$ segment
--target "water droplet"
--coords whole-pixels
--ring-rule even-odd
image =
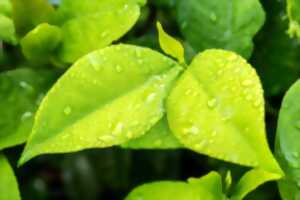
[[[210,19],[212,22],[216,22],[217,20],[217,18],[216,13],[212,12],[210,15]]]
[[[159,139],[158,139],[154,142],[155,146],[161,146],[162,145],[162,141]]]
[[[116,67],[115,68],[118,73],[122,72],[123,69],[122,68],[120,65],[116,65]]]
[[[185,95],[190,95],[192,91],[193,90],[190,89],[186,90]]]
[[[252,101],[252,96],[253,95],[249,94],[246,96],[246,100],[250,101],[251,99]]]
[[[205,140],[204,140],[200,141],[200,142],[195,144],[194,148],[197,150],[202,150],[202,148],[203,148],[207,145],[207,141]]]
[[[190,134],[189,133],[196,135],[199,133],[199,128],[195,126],[190,126],[192,127],[186,128],[182,131],[186,134]]]
[[[69,115],[72,111],[71,107],[70,106],[66,106],[68,107],[65,107],[64,111],[63,111],[65,115]]]
[[[124,10],[127,10],[129,6],[130,5],[126,4],[124,6]]]
[[[233,54],[229,56],[228,59],[230,61],[234,61],[239,57],[235,54]]]
[[[249,79],[245,80],[242,82],[243,87],[244,86],[249,86],[253,84],[253,81]]]
[[[152,93],[148,95],[146,99],[147,102],[150,102],[154,100],[156,96],[156,94],[154,93]]]
[[[128,139],[132,139],[133,137],[133,133],[130,131],[129,130],[126,134],[126,136]]]
[[[27,111],[23,113],[21,117],[22,122],[23,121],[28,118],[34,115],[33,114],[33,113],[29,111]]]
[[[26,82],[24,81],[20,81],[19,84],[20,87],[27,90],[33,90],[32,86]]]
[[[135,51],[137,59],[138,58],[142,57],[141,56],[141,50],[140,49],[136,49]]]
[[[101,33],[101,37],[105,37],[109,34],[107,33],[109,32],[105,31]]]
[[[217,131],[215,129],[212,133],[212,135],[214,138],[217,134]]]
[[[118,123],[117,124],[112,132],[113,135],[117,135],[121,133],[122,133],[123,129],[123,123],[120,122]]]
[[[255,106],[253,107],[257,107],[261,105],[261,100],[259,99],[255,101],[253,105]]]
[[[215,98],[212,99],[207,102],[207,106],[210,108],[214,108],[215,107],[217,102]]]
[[[184,20],[181,24],[181,28],[184,29],[187,27],[187,22],[185,21]]]

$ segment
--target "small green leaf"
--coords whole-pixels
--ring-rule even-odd
[[[262,168],[272,172],[282,174],[281,170],[268,147],[265,131],[264,114],[264,106],[263,91],[258,77],[255,71],[243,58],[232,52],[221,50],[208,50],[196,56],[191,64],[176,83],[167,100],[167,114],[170,127],[172,131],[179,140],[184,146],[197,152],[208,155],[212,157],[242,165]]]
[[[82,56],[94,50],[105,47],[121,37],[128,31],[130,30],[137,20],[140,14],[140,5],[145,1],[135,0],[105,0],[97,1],[67,0],[62,0],[61,4],[58,10],[58,15],[63,23],[62,24],[63,42],[61,48],[59,49],[58,56],[63,62],[69,63],[73,62]]]
[[[226,174],[225,181],[225,191],[228,192],[232,184],[232,179],[231,172],[229,169]]]
[[[164,101],[170,87],[182,69],[177,63],[160,54],[149,49],[126,45],[116,45],[89,54],[78,61],[64,74],[52,88],[44,99],[37,113],[33,129],[20,162],[22,163],[39,154],[52,153],[73,152],[88,148],[100,147],[101,148],[115,145],[119,145],[132,139],[140,137],[144,134],[163,117],[164,111]]]
[[[240,180],[236,186],[234,188],[232,198],[231,196],[230,200],[241,200],[249,193],[254,190],[259,186],[264,183],[268,181],[277,180],[283,177],[279,174],[267,172],[267,171],[259,169],[253,169],[244,174],[244,175]]]
[[[157,27],[159,35],[159,42],[162,49],[165,53],[175,58],[179,61],[180,64],[184,64],[185,63],[184,56],[184,49],[181,43],[166,33],[163,29],[162,25],[158,22],[157,23]]]
[[[16,38],[14,25],[12,20],[8,17],[0,13],[0,41],[2,40],[9,43],[15,44],[17,43],[17,39]]]
[[[122,147],[126,148],[137,149],[168,149],[181,148],[182,146],[173,134],[169,128],[169,126],[166,117],[164,117],[155,125],[144,135],[138,138],[131,140],[128,142],[124,144],[122,144]]]
[[[0,150],[9,147],[25,142],[27,138],[30,133],[32,126],[34,114],[43,95],[47,90],[53,82],[56,77],[56,73],[44,70],[36,71],[29,69],[21,68],[11,71],[5,72],[0,74],[0,108],[1,112],[0,127]]]
[[[11,8],[12,10],[10,0],[1,0],[0,3],[0,14],[2,14],[9,17],[11,16]]]
[[[298,137],[300,133],[300,104],[299,106],[300,98],[300,80],[298,80],[288,91],[284,97],[280,111],[279,116],[276,137],[276,141],[275,150],[278,160],[286,175],[285,178],[279,181],[279,186],[280,192],[283,198],[287,200],[293,200],[299,198],[300,192],[299,186],[300,182],[300,149]]]
[[[289,27],[288,32],[291,37],[296,37],[300,38],[300,1],[298,0],[287,0],[287,11],[289,19]]]
[[[264,11],[259,1],[260,0],[249,0],[245,1],[237,0],[190,0],[180,1],[177,1],[177,20],[180,25],[180,28],[182,33],[186,39],[195,50],[200,51],[211,48],[220,48],[234,51],[240,54],[246,58],[250,57],[253,47],[252,39],[264,23],[265,16]]]
[[[36,28],[31,31],[23,38],[22,39],[20,43],[21,43],[22,50],[27,59],[35,61],[35,62],[44,63],[48,62],[51,55],[58,46],[60,43],[62,39],[62,34],[60,29],[56,26],[50,25],[46,23],[39,24]]]
[[[11,167],[5,157],[1,154],[0,155],[0,199],[3,200],[21,200],[18,187],[17,181],[15,177],[14,173]]]
[[[177,200],[197,200],[201,199],[210,200],[220,200],[224,199],[224,195],[222,193],[222,184],[220,175],[215,172],[212,172],[207,175],[200,178],[194,178],[190,179],[186,184],[186,182],[172,181],[163,181],[145,184],[134,189],[124,200],[135,200],[139,199],[148,200],[170,200],[168,199]]]
[[[53,20],[55,10],[54,9],[50,3],[46,0],[11,0],[12,4],[12,14],[17,33],[19,36],[23,36],[37,25],[44,22],[49,22]]]

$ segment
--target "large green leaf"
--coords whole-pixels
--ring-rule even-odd
[[[1,154],[0,155],[0,199],[3,200],[21,200],[20,195],[19,193],[17,181],[13,172],[13,171],[5,157]]]
[[[286,175],[284,179],[279,182],[279,187],[282,197],[287,200],[292,200],[300,198],[300,191],[299,187],[300,183],[300,147],[298,138],[300,133],[300,104],[299,106],[300,98],[300,81],[297,81],[288,91],[284,97],[280,111],[276,136],[276,142],[275,149],[276,155]]]
[[[17,34],[21,36],[25,35],[26,33],[32,29],[37,25],[44,22],[48,22],[53,21],[53,19],[55,11],[51,4],[46,0],[11,0],[12,4],[12,14]]]
[[[242,55],[246,58],[249,58],[253,49],[252,38],[264,23],[264,12],[260,4],[259,0],[249,0],[245,1],[237,0],[187,0],[183,1],[178,1],[177,9],[178,21],[180,25],[181,31],[190,44],[195,50],[200,51],[210,48],[220,48],[234,51]]]
[[[0,41],[2,40],[9,43],[16,44],[17,42],[17,40],[15,34],[15,30],[13,22],[10,18],[0,13]]]
[[[259,167],[272,172],[281,174],[282,173],[268,146],[265,133],[264,112],[264,104],[263,93],[259,79],[255,71],[243,58],[232,52],[221,50],[208,50],[196,56],[191,64],[177,82],[167,101],[167,114],[170,127],[175,136],[188,148],[200,153],[204,154],[227,161],[248,166]]]
[[[25,55],[27,59],[40,63],[47,63],[52,56],[52,54],[56,48],[57,48],[60,43],[62,39],[62,34],[60,29],[56,26],[50,25],[46,23],[43,23],[39,25],[34,29],[25,35],[20,42],[21,44],[23,54]]]
[[[145,133],[162,118],[164,111],[164,100],[168,92],[170,86],[181,70],[181,67],[175,62],[160,54],[149,49],[126,45],[116,45],[89,54],[78,61],[64,74],[49,92],[43,101],[37,113],[33,129],[30,137],[20,162],[22,163],[37,155],[45,153],[53,153],[78,151],[86,148],[101,147],[107,147],[124,143],[131,139],[141,136]]]
[[[109,0],[93,1],[71,0],[63,0],[58,10],[60,21],[63,21],[62,27],[63,37],[63,43],[58,53],[60,60],[68,63],[72,62],[91,51],[107,46],[112,42],[118,39],[129,30],[130,30],[137,20],[140,14],[140,5],[142,5],[146,2],[143,0]]]
[[[1,112],[0,127],[0,149],[13,146],[21,143],[25,142],[27,138],[30,133],[32,127],[33,119],[34,114],[43,95],[47,90],[53,82],[54,78],[56,77],[54,72],[46,71],[34,71],[30,69],[23,68],[5,72],[0,74],[0,108]]]
[[[298,36],[296,37],[300,38],[300,1],[298,0],[287,0],[287,9],[289,20],[289,27],[288,32],[290,35],[291,36]]]
[[[226,199],[222,193],[222,183],[221,178],[219,174],[215,172],[212,172],[207,175],[203,177],[196,179],[197,178],[190,179],[186,182],[173,181],[163,181],[151,183],[146,184],[138,187],[131,192],[124,200],[136,200],[140,199],[147,200],[197,200],[201,199],[210,200],[219,200]]]
[[[253,169],[249,171],[243,176],[235,187],[233,193],[232,197],[229,199],[234,200],[241,200],[249,193],[265,182],[273,180],[277,180],[281,178],[281,175],[273,173],[268,172],[264,170],[258,169]]]
[[[131,140],[128,142],[124,144],[122,144],[122,147],[126,148],[139,149],[166,149],[181,148],[182,146],[176,138],[169,128],[169,126],[166,117],[164,117],[155,125],[144,135],[138,138]]]

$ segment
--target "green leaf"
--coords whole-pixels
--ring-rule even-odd
[[[9,17],[11,16],[11,5],[10,0],[1,0],[0,3],[0,14],[2,14]]]
[[[121,37],[128,31],[130,30],[137,20],[140,14],[140,8],[139,4],[143,4],[145,1],[131,0],[113,0],[115,1],[107,0],[96,1],[68,0],[63,0],[58,10],[58,14],[63,22],[62,27],[63,39],[63,43],[58,53],[60,60],[67,63],[71,63],[80,57],[94,50],[105,47]]]
[[[122,147],[126,148],[137,149],[168,149],[181,148],[182,146],[179,142],[175,137],[169,128],[169,126],[166,117],[164,117],[155,125],[144,135],[136,139],[131,140],[128,142],[124,144],[122,144]]]
[[[177,1],[177,20],[180,25],[181,32],[195,50],[200,51],[210,48],[220,48],[234,51],[240,54],[246,58],[250,57],[253,47],[252,38],[258,31],[264,23],[265,14],[260,4],[259,0],[249,0],[245,1],[237,0],[187,0],[185,1]]]
[[[32,127],[33,119],[34,114],[43,95],[49,87],[53,82],[56,77],[55,73],[46,70],[42,71],[34,71],[30,69],[22,68],[6,72],[0,74],[0,108],[1,112],[0,127],[0,150],[9,147],[25,142],[30,132]]]
[[[1,154],[0,155],[0,199],[3,200],[21,200],[18,187],[17,181],[15,177],[14,173],[11,167],[5,157]]]
[[[253,169],[244,174],[244,175],[240,180],[233,190],[233,194],[230,200],[241,200],[249,193],[254,190],[259,186],[264,183],[268,181],[277,180],[283,177],[279,174],[267,172],[267,171],[259,169]]]
[[[220,200],[224,199],[224,195],[222,193],[222,184],[220,175],[215,172],[212,172],[207,175],[203,177],[197,179],[195,178],[191,179],[187,182],[171,181],[162,181],[151,183],[145,184],[134,189],[124,200],[135,200],[139,199],[148,200],[170,200],[168,199],[177,200],[197,200],[201,199],[210,200]]]
[[[300,38],[300,2],[299,0],[287,0],[287,10],[289,21],[289,27],[288,32],[291,37],[296,37]]]
[[[300,133],[300,107],[299,103],[300,99],[300,81],[298,80],[288,91],[285,96],[283,100],[279,115],[276,138],[275,152],[279,162],[286,175],[285,178],[279,181],[279,186],[280,192],[283,198],[287,200],[293,200],[299,198],[300,194],[299,183],[300,185],[300,149],[298,137]]]
[[[17,33],[20,37],[24,35],[31,30],[37,25],[44,22],[48,22],[53,21],[54,13],[55,11],[51,4],[46,0],[11,0],[12,4],[12,14]]]
[[[17,40],[15,34],[15,30],[13,22],[10,18],[4,15],[0,14],[0,41],[2,40],[9,43],[16,44],[17,42]]]
[[[268,171],[281,174],[281,170],[268,147],[265,131],[264,114],[264,104],[263,93],[259,79],[255,71],[243,58],[232,52],[221,50],[208,50],[196,56],[189,67],[176,83],[167,100],[167,107],[168,119],[171,130],[184,146],[199,153],[208,155],[212,157],[242,165],[255,167],[259,167]]]
[[[44,99],[37,113],[33,129],[20,162],[22,163],[37,155],[47,153],[52,153],[73,152],[88,148],[100,147],[101,148],[115,145],[119,145],[130,140],[141,136],[145,133],[163,117],[164,111],[164,101],[170,87],[182,68],[175,62],[160,54],[149,49],[126,45],[115,45],[89,54],[78,61],[66,72],[52,88]]]
[[[157,27],[159,35],[159,42],[162,49],[165,53],[175,58],[179,61],[179,63],[183,64],[185,63],[184,56],[184,49],[181,43],[166,33],[163,29],[162,25],[158,22],[157,23]]]
[[[62,39],[62,34],[60,29],[56,26],[50,25],[46,23],[43,23],[39,25],[34,29],[27,34],[21,41],[21,45],[23,53],[27,59],[35,61],[35,62],[44,63],[48,62],[51,56],[51,55],[58,46],[60,43]]]

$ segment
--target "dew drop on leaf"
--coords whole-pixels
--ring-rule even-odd
[[[207,102],[207,106],[210,108],[214,108],[216,105],[216,99],[214,98],[212,99],[211,99]]]
[[[64,111],[63,111],[65,115],[69,115],[72,111],[71,107],[70,106],[66,106],[68,107],[65,107]]]

